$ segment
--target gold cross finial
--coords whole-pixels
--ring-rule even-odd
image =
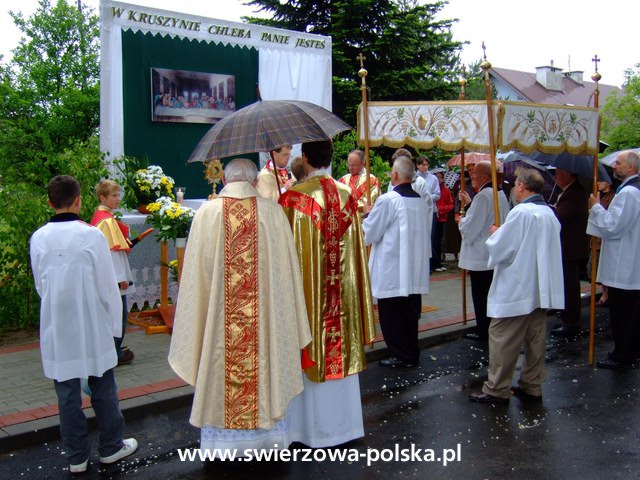
[[[592,60],[595,64],[595,72],[598,73],[598,63],[602,60],[598,58],[597,53]]]
[[[360,61],[360,67],[363,68],[364,68],[364,64],[363,63],[366,58],[362,53],[361,51],[356,58],[356,59]]]
[[[483,58],[486,62],[487,59],[486,54],[486,47],[484,41],[482,43],[483,54]]]

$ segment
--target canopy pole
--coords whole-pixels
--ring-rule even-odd
[[[366,77],[368,73],[363,64],[366,57],[361,53],[355,58],[360,61],[360,70],[358,71],[358,75],[361,79],[362,105],[362,116],[364,139],[365,157],[366,179],[366,185],[367,203],[371,205],[371,193],[370,170],[369,145],[368,113],[367,96]]]
[[[489,134],[489,140],[491,163],[491,173],[493,194],[494,224],[496,226],[500,226],[499,208],[498,201],[497,168],[496,163],[496,149],[494,135],[494,120],[491,95],[491,86],[489,72],[492,66],[486,59],[486,48],[484,42],[482,44],[484,61],[480,65],[484,73],[484,78],[485,94],[487,106]]]
[[[588,363],[592,366],[594,364],[595,348],[595,305],[597,266],[597,251],[596,246],[597,238],[592,235],[590,244],[591,246],[591,271],[590,302],[590,323]],[[600,60],[596,54],[592,60],[595,65],[595,72],[591,77],[595,84],[594,89],[594,108],[599,109],[599,82],[602,77],[598,72],[598,63]],[[598,192],[597,186],[598,174],[598,153],[596,152],[593,157],[593,185],[592,192],[595,197]],[[598,114],[597,136],[596,137],[599,151],[599,142],[601,118]]]
[[[462,304],[462,311],[463,325],[467,325],[467,304],[466,300],[467,296],[466,291],[466,270],[461,268]],[[461,158],[461,175],[460,192],[466,192],[465,171],[465,149],[463,145],[460,150]],[[462,67],[462,72],[463,76],[459,83],[461,90],[458,99],[462,101],[466,99],[466,86],[467,82],[464,77],[465,69],[464,64]],[[465,213],[465,207],[461,202],[460,217],[462,218]]]

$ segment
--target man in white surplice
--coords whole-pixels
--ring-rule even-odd
[[[420,355],[418,344],[418,324],[421,313],[422,294],[429,293],[429,262],[427,257],[423,254],[430,241],[428,232],[431,221],[428,208],[411,186],[415,171],[414,163],[407,157],[397,157],[393,164],[391,180],[394,190],[381,196],[374,206],[366,205],[364,210],[367,215],[363,222],[366,244],[372,246],[369,264],[373,297],[377,298],[380,323],[384,339],[389,349],[390,357],[379,362],[381,366],[410,368],[419,365]]]
[[[286,448],[291,442],[290,401],[303,390],[300,350],[311,341],[299,267],[289,224],[280,206],[260,196],[254,186],[258,171],[255,164],[248,159],[234,159],[224,169],[224,187],[217,198],[202,205],[195,215],[188,239],[169,355],[169,364],[179,376],[195,387],[190,423],[201,428],[201,449],[236,449],[237,456],[242,456],[245,448]]]
[[[596,364],[600,368],[623,370],[631,368],[640,355],[640,253],[638,249],[640,242],[640,224],[638,220],[640,213],[640,179],[638,175],[640,168],[640,157],[632,150],[627,150],[618,154],[613,166],[615,177],[622,181],[607,211],[599,203],[599,197],[590,196],[589,203],[590,211],[588,219],[587,233],[603,239],[597,275],[597,280],[609,288],[609,312],[614,342],[614,350]]]
[[[520,203],[509,213],[504,224],[498,228],[493,224],[490,228],[491,235],[486,242],[489,253],[488,268],[494,268],[494,274],[488,297],[487,314],[492,319],[489,328],[489,373],[481,392],[470,394],[470,400],[485,403],[500,403],[508,402],[512,394],[526,401],[540,401],[542,397],[542,384],[545,378],[546,309],[561,309],[564,305],[564,295],[559,222],[540,194],[544,184],[541,174],[534,170],[523,170],[515,181],[516,197]],[[525,351],[518,386],[510,387],[512,378],[521,348]]]

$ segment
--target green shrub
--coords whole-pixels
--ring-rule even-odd
[[[98,203],[94,193],[95,185],[107,175],[103,154],[99,150],[96,138],[87,143],[78,143],[61,153],[51,155],[40,168],[41,176],[37,181],[31,176],[28,182],[18,175],[3,176],[0,194],[0,210],[3,214],[0,218],[0,331],[37,326],[39,318],[39,297],[35,291],[29,259],[29,240],[34,231],[44,224],[53,213],[47,204],[46,188],[49,180],[49,173],[74,175],[82,186],[82,207],[81,216],[85,221],[89,221]]]

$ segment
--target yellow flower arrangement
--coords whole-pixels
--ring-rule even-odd
[[[147,222],[155,228],[157,241],[168,241],[169,239],[186,238],[190,229],[194,214],[193,209],[181,205],[175,202],[171,198],[164,196],[146,206],[149,213],[147,217]]]
[[[137,170],[134,175],[134,179],[136,188],[135,194],[139,204],[147,204],[156,200],[161,197],[166,196],[173,199],[173,194],[174,180],[170,177],[165,175],[161,167],[156,165],[152,165],[146,168]]]

